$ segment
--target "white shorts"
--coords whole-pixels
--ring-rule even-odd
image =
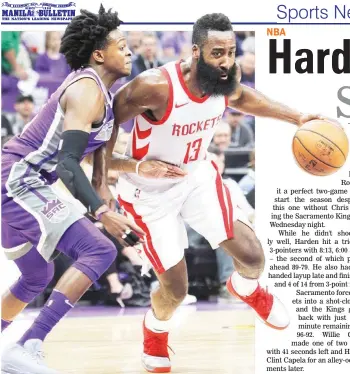
[[[231,196],[227,187],[223,182],[215,164],[210,161],[203,161],[194,172],[190,174],[182,181],[161,192],[145,192],[124,178],[120,178],[118,184],[119,202],[129,218],[133,219],[146,233],[146,239],[143,248],[144,253],[156,272],[160,274],[179,263],[184,255],[184,249],[188,247],[188,241],[185,222],[201,235],[207,239],[213,249],[217,248],[221,242],[234,237],[233,221],[239,220],[251,227],[249,222],[242,211],[234,203],[234,197]]]

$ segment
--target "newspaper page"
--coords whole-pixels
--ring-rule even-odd
[[[295,128],[257,118],[257,195],[257,218],[256,226],[258,235],[264,244],[267,262],[264,277],[274,292],[282,297],[291,315],[291,325],[281,334],[256,324],[256,343],[259,348],[259,337],[264,337],[264,349],[257,348],[256,372],[298,372],[314,373],[329,370],[345,374],[349,369],[349,259],[349,162],[333,174],[324,177],[312,175],[312,169],[307,173],[299,168],[290,150]],[[338,120],[348,135],[349,117],[349,41],[347,32],[349,22],[348,5],[335,2],[319,4],[315,8],[300,2],[290,2],[276,5],[275,21],[286,23],[272,30],[261,30],[257,35],[256,49],[257,61],[256,67],[257,87],[271,96],[278,91],[279,99],[289,103],[303,111],[317,111]],[[290,51],[289,60],[278,59],[278,52]],[[327,54],[328,58],[323,59],[322,54]]]
[[[1,257],[2,327],[2,373],[136,373],[147,372],[262,374],[273,372],[301,372],[308,374],[333,371],[338,374],[350,372],[350,164],[348,158],[350,127],[350,3],[323,0],[316,2],[293,0],[261,2],[257,0],[209,2],[177,1],[64,1],[36,2],[14,0],[1,2],[2,82],[2,250]],[[76,31],[76,51],[70,54],[70,61],[80,61],[87,45],[89,61],[84,62],[103,92],[105,58],[113,62],[113,55],[104,55],[107,45],[101,37],[108,22],[95,21],[101,5],[107,10],[117,11],[122,23],[119,27],[133,67],[109,88],[112,96],[131,83],[130,98],[139,93],[133,107],[127,99],[116,111],[132,111],[138,105],[145,109],[135,120],[126,114],[113,152],[120,155],[132,149],[132,157],[138,160],[154,159],[174,164],[190,175],[198,159],[210,159],[219,168],[214,195],[199,195],[187,211],[200,216],[199,223],[177,205],[177,199],[189,192],[164,195],[164,189],[136,187],[117,170],[108,173],[110,188],[116,198],[126,190],[132,202],[120,207],[128,218],[140,223],[148,236],[142,250],[113,243],[132,269],[120,266],[118,255],[115,270],[102,271],[84,296],[77,291],[80,278],[70,278],[76,285],[54,285],[79,255],[68,251],[52,262],[43,260],[42,241],[48,230],[59,238],[86,210],[60,180],[48,188],[57,199],[50,199],[38,213],[20,199],[46,184],[46,172],[33,182],[30,162],[14,186],[15,167],[31,158],[11,143],[15,137],[34,147],[26,135],[72,70],[61,48],[63,34],[84,8],[94,14],[82,27],[88,26],[84,32]],[[223,82],[229,79],[233,63],[240,70],[235,76],[245,88],[219,104],[220,94],[206,95],[198,74],[200,62],[208,84],[219,70]],[[163,66],[173,91],[160,111],[154,100],[149,107],[143,100],[169,94],[156,85],[150,96],[137,79],[150,69],[158,72]],[[40,135],[47,125],[44,120],[35,131],[40,142],[31,150],[36,155],[44,155],[33,172],[41,173],[43,164],[57,155],[60,147],[54,143],[59,121],[55,116],[56,125]],[[159,216],[154,234],[144,210],[135,212],[138,203],[148,202],[150,191],[156,194],[149,212]],[[54,310],[52,295],[63,289],[80,295],[73,299],[66,296],[66,309]],[[151,267],[165,275],[185,257],[188,269],[159,281]],[[184,151],[179,162],[161,155],[175,153],[176,147],[169,137],[181,139]],[[207,14],[206,29],[195,37],[193,32],[196,21]],[[94,129],[102,139],[109,140],[111,127]],[[164,300],[157,306],[150,295],[164,291]],[[91,181],[92,162],[89,158],[83,166]],[[147,137],[152,133],[159,145],[155,151]],[[221,229],[227,236],[216,243],[210,236],[218,237]],[[90,242],[98,253],[101,241],[92,238]],[[242,297],[234,289],[235,284],[248,291]],[[52,146],[54,156],[45,158],[45,152]],[[175,329],[164,323],[174,317]],[[93,220],[97,233],[104,225]],[[207,149],[201,144],[211,133]],[[138,276],[142,267],[142,274],[150,272],[151,278]],[[109,109],[106,97],[104,119]],[[222,216],[214,215],[218,205]],[[225,23],[231,23],[234,36]],[[238,210],[244,215],[236,221]],[[254,89],[265,96],[256,96]]]

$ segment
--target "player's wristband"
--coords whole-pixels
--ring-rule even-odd
[[[140,165],[143,161],[144,160],[140,161],[137,162],[135,171],[138,176],[139,174],[139,167]]]
[[[103,214],[111,210],[106,206],[103,206],[97,210],[95,214],[95,217],[97,221],[100,221]]]

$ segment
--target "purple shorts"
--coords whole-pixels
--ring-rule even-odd
[[[19,156],[7,154],[2,154],[2,184],[1,188],[2,198],[2,245],[8,258],[15,259],[25,255],[34,245],[46,261],[50,261],[54,257],[57,244],[64,233],[73,223],[85,217],[76,208],[72,203],[57,196],[57,195],[41,174]]]

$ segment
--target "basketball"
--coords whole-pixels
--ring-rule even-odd
[[[347,136],[343,129],[337,124],[327,120],[313,120],[306,123],[298,129],[293,138],[293,154],[298,164],[302,169],[311,174],[320,176],[324,176],[332,174],[339,170],[344,164],[348,155],[349,143]]]

